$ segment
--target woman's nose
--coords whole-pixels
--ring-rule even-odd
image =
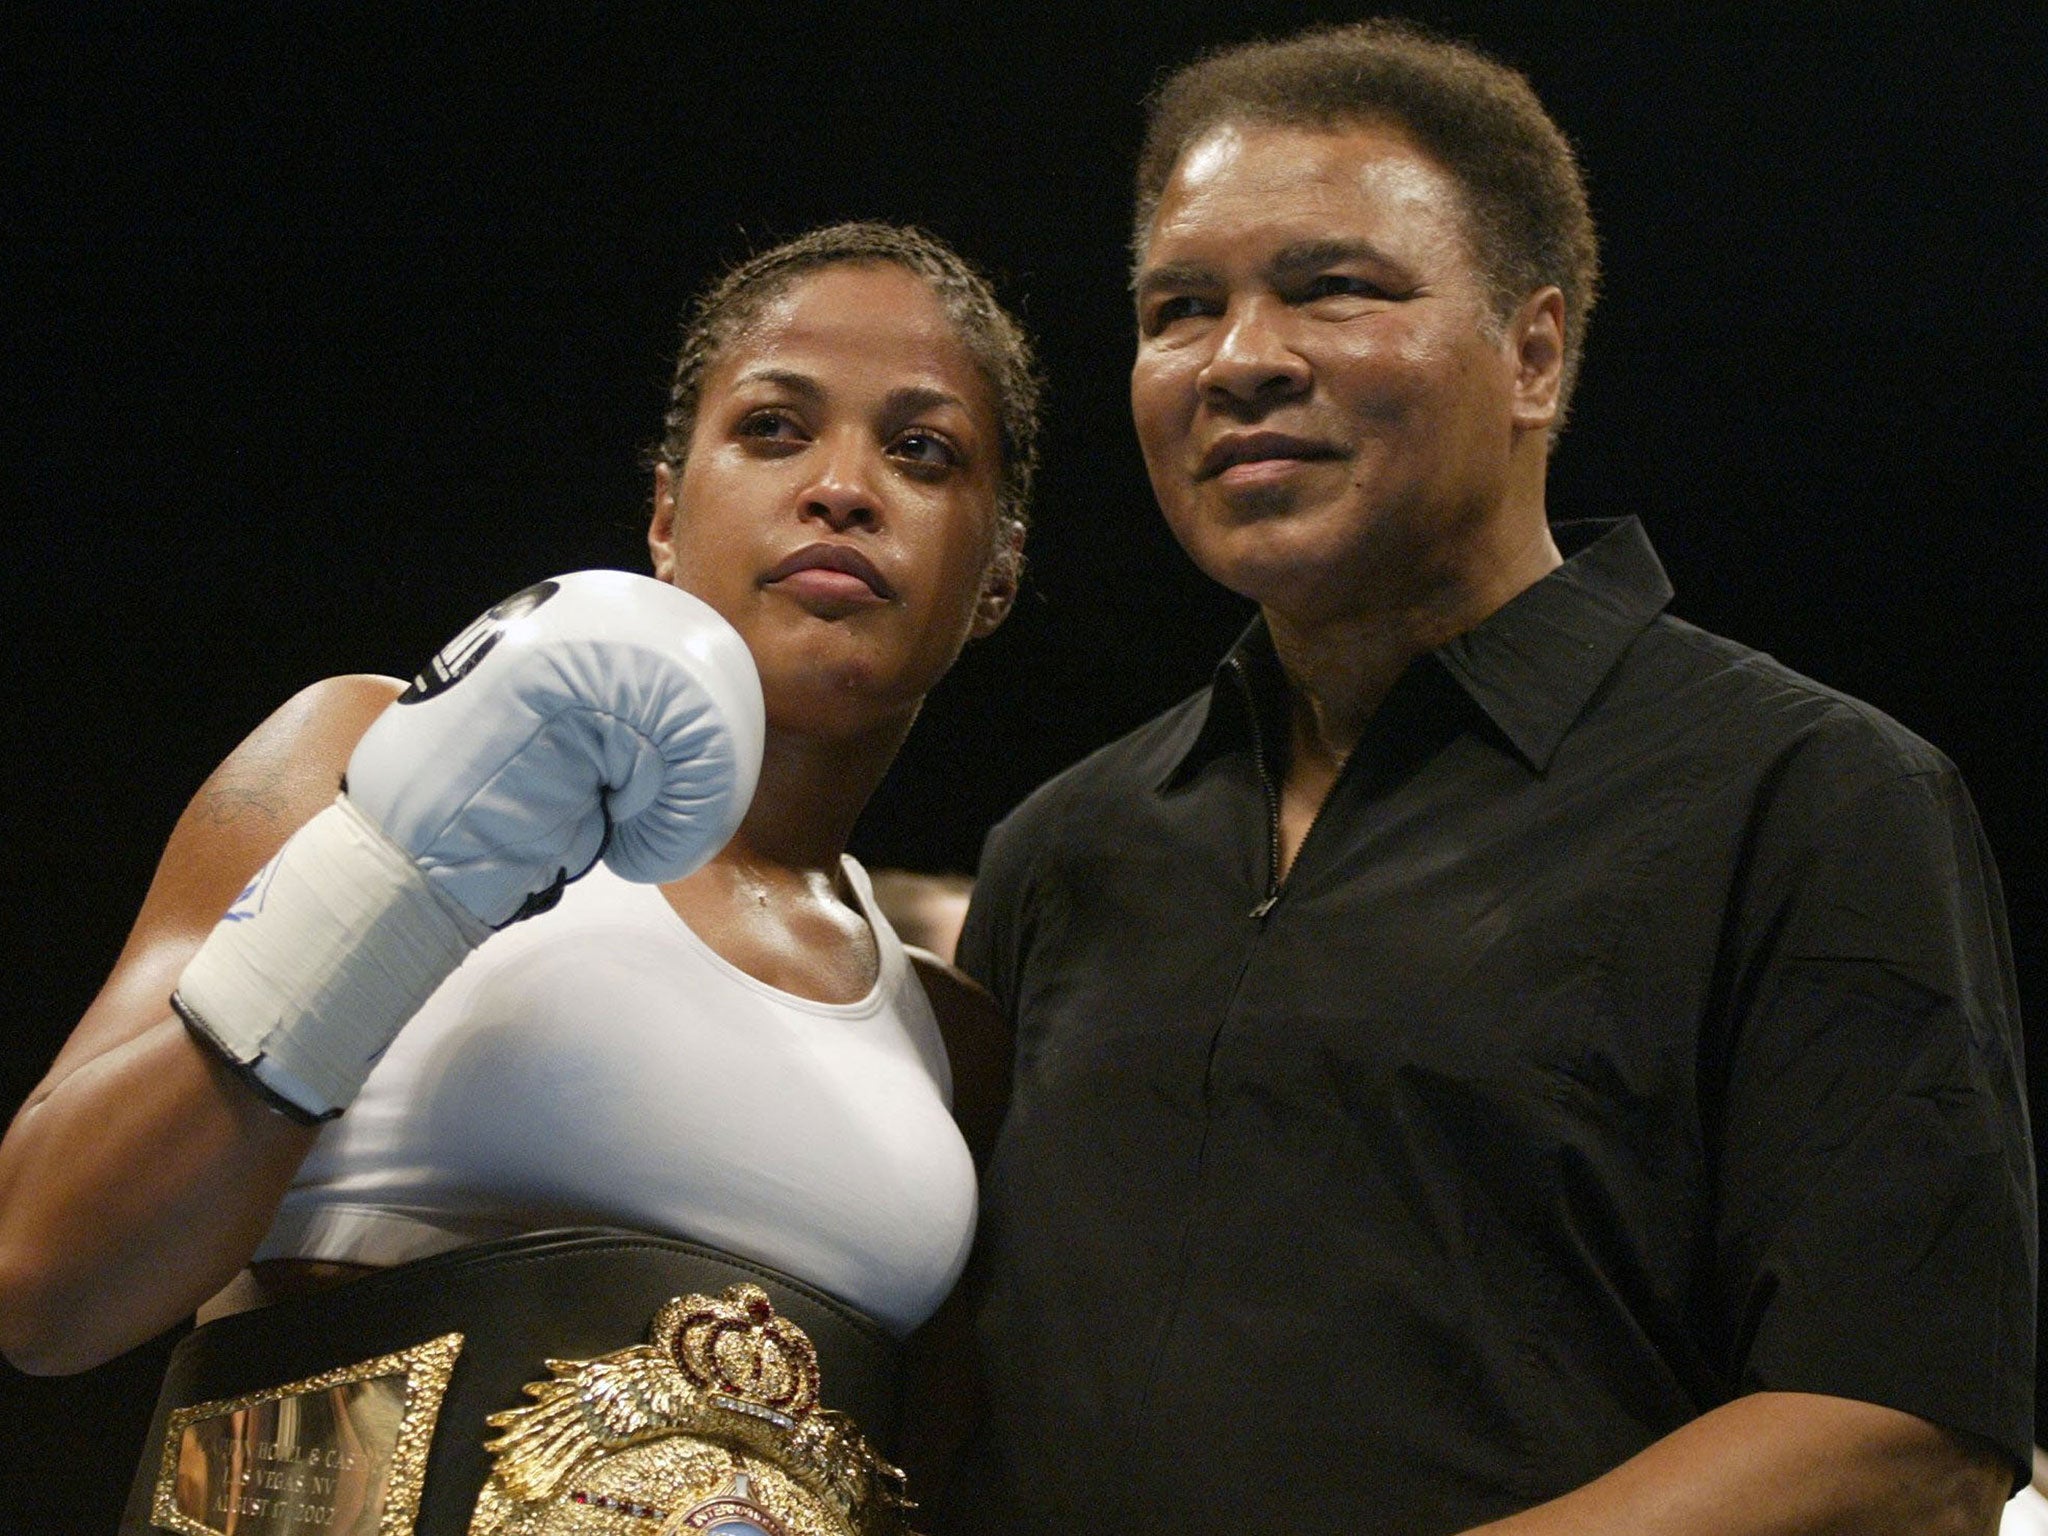
[[[860,444],[820,444],[816,475],[802,493],[803,515],[818,519],[836,530],[869,524],[875,520],[879,509],[873,486],[873,457]]]

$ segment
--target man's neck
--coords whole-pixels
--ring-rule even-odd
[[[1540,512],[1491,532],[1482,548],[1444,566],[1420,582],[1390,584],[1390,590],[1340,615],[1301,616],[1266,606],[1265,619],[1289,689],[1291,709],[1290,780],[1297,767],[1314,776],[1342,765],[1389,691],[1414,659],[1471,629],[1563,562]]]
[[[1288,687],[1290,720],[1287,766],[1280,786],[1277,879],[1284,879],[1349,756],[1392,687],[1415,658],[1464,633],[1563,562],[1541,514],[1517,537],[1496,542],[1484,561],[1454,563],[1446,569],[1473,572],[1471,577],[1413,585],[1405,600],[1362,604],[1358,611],[1310,622],[1266,606],[1267,626]]]

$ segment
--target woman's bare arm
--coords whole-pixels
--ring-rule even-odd
[[[172,833],[134,928],[102,989],[0,1142],[0,1352],[21,1369],[44,1374],[84,1369],[133,1346],[190,1314],[246,1264],[316,1133],[273,1112],[190,1036],[167,1002],[187,962],[244,884],[306,820],[332,801],[353,745],[398,690],[389,678],[334,678],[301,692],[257,728],[201,787]]]
[[[904,1364],[903,1414],[894,1451],[911,1478],[912,1497],[942,1507],[952,1495],[963,1449],[986,1413],[982,1385],[973,1359],[973,1325],[980,1298],[982,1272],[978,1252],[945,1304],[907,1342]],[[927,952],[913,948],[908,951],[936,1015],[952,1066],[955,1116],[980,1171],[984,1171],[1008,1105],[1011,1075],[1011,1035],[996,1003],[976,981]]]
[[[984,988],[966,974],[922,949],[906,948],[931,1004],[952,1066],[954,1116],[973,1155],[978,1170],[984,1171],[1009,1103],[1012,1037],[997,1005]]]

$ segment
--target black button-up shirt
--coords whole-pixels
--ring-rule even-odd
[[[2023,1465],[2031,1442],[2034,1201],[2014,995],[1995,874],[1961,781],[1940,754],[1874,710],[1664,614],[1670,586],[1635,522],[1557,529],[1566,564],[1403,675],[1359,742],[1283,883],[1273,879],[1273,796],[1287,743],[1284,678],[1256,624],[1204,692],[1047,784],[990,836],[961,956],[1016,1022],[1015,1098],[984,1193],[989,1296],[980,1322],[994,1409],[967,1500],[992,1529],[1452,1532],[1580,1485],[1702,1411],[1752,1389],[1803,1390],[1877,1401],[1993,1440]]]

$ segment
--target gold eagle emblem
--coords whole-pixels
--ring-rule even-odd
[[[902,1473],[875,1453],[850,1417],[820,1405],[820,1376],[815,1347],[800,1326],[778,1315],[760,1287],[740,1283],[716,1298],[693,1294],[666,1302],[649,1325],[648,1341],[587,1361],[546,1360],[551,1379],[526,1385],[533,1403],[491,1415],[493,1468],[471,1521],[470,1536],[581,1536],[638,1531],[654,1536],[705,1530],[717,1536],[905,1536],[904,1516],[911,1507]]]

